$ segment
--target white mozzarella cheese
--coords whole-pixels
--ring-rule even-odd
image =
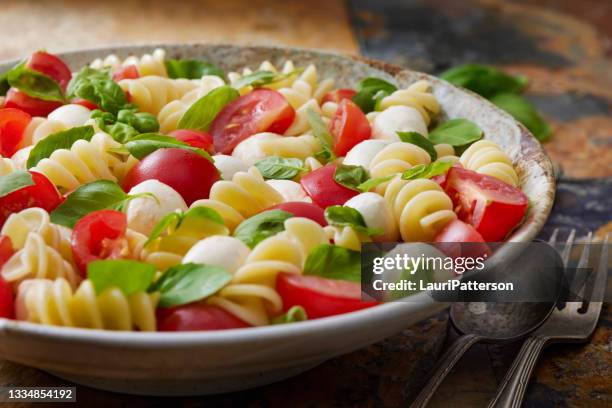
[[[87,108],[78,104],[67,104],[56,109],[48,115],[48,119],[51,120],[63,123],[68,128],[83,126],[89,119],[91,111]]]
[[[368,168],[373,157],[385,147],[389,143],[385,140],[374,140],[370,139],[361,142],[353,147],[346,155],[343,164],[352,165],[359,165]]]
[[[268,184],[278,192],[280,193],[283,198],[285,202],[301,201],[308,202],[312,202],[311,198],[308,195],[299,183],[289,180],[278,180],[275,179],[271,180],[267,180],[266,183]]]
[[[383,230],[383,233],[374,237],[374,241],[385,241],[392,242],[397,240],[399,236],[399,232],[391,209],[387,203],[381,195],[371,192],[366,192],[358,195],[347,201],[344,205],[355,209],[361,213],[368,228]]]
[[[428,133],[426,124],[420,112],[413,108],[405,106],[391,106],[378,114],[373,120],[372,129],[372,137],[375,139],[381,139],[391,141],[400,141],[397,132],[411,132],[409,131],[417,132],[422,135],[427,136]]]
[[[182,264],[189,263],[203,264],[215,266],[222,268],[230,274],[234,274],[245,262],[251,250],[242,241],[234,237],[224,236],[212,236],[204,239],[195,244],[187,253],[183,259]]]
[[[215,166],[221,174],[222,179],[227,180],[231,180],[234,175],[238,172],[243,171],[248,171],[249,166],[239,158],[232,156],[220,154],[213,156]]]
[[[178,209],[178,210],[187,211],[187,206],[184,200],[179,193],[169,186],[157,180],[151,179],[143,182],[133,187],[129,192],[130,195],[149,193],[153,195],[157,200],[146,196],[135,198],[129,201],[126,212],[129,228],[144,234],[149,235],[155,226],[165,215]]]

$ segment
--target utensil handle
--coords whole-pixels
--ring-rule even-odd
[[[541,352],[548,343],[548,338],[540,336],[532,336],[527,339],[506,375],[500,387],[496,396],[489,405],[489,408],[520,408],[529,382],[530,377]]]
[[[436,365],[433,375],[414,401],[410,406],[412,408],[421,408],[425,407],[439,386],[448,374],[469,348],[474,344],[483,339],[480,335],[468,334],[462,336],[456,340],[448,350],[444,354]]]

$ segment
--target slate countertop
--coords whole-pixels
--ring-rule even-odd
[[[610,62],[612,54],[612,5],[605,1],[558,2],[549,0],[397,1],[326,1],[276,2],[272,0],[243,0],[166,2],[161,0],[130,0],[87,3],[75,0],[35,1],[4,0],[0,18],[0,59],[18,58],[42,46],[52,51],[120,43],[175,41],[258,43],[324,48],[382,59],[415,69],[436,73],[459,63],[480,62],[501,66],[511,72],[524,74],[531,80],[527,95],[552,124],[554,133],[545,149],[561,170],[555,206],[541,237],[548,237],[554,227],[577,228],[580,234],[593,229],[599,237],[612,230],[612,114],[612,73]],[[455,338],[444,313],[380,343],[333,360],[295,378],[253,390],[219,396],[170,400],[118,395],[82,387],[77,388],[79,403],[88,406],[192,406],[315,407],[340,406],[388,407],[405,406],[419,390],[440,351]],[[526,394],[525,407],[612,407],[612,310],[607,304],[592,342],[586,345],[555,345],[544,351]],[[430,406],[486,406],[520,344],[505,346],[476,346],[445,381]],[[63,386],[67,383],[36,370],[0,361],[0,384]]]

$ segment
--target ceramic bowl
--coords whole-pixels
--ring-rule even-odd
[[[329,359],[358,349],[392,335],[442,310],[446,305],[433,302],[428,296],[420,295],[420,301],[388,303],[358,312],[295,324],[211,332],[173,333],[122,333],[77,329],[57,328],[0,319],[0,358],[38,368],[74,382],[112,391],[152,395],[197,395],[233,391],[263,385],[300,373]],[[434,93],[442,107],[442,119],[466,118],[476,123],[484,130],[485,138],[495,141],[510,155],[519,173],[521,187],[532,203],[526,221],[508,239],[523,242],[533,239],[545,222],[553,202],[555,186],[551,163],[534,137],[510,116],[479,96],[431,76],[384,63],[351,56],[309,50],[258,46],[160,44],[156,45],[105,48],[68,52],[61,55],[74,70],[98,57],[113,53],[122,57],[150,52],[157,47],[163,47],[171,58],[198,58],[211,61],[227,71],[249,66],[254,68],[266,59],[277,65],[290,58],[299,66],[314,63],[322,77],[335,77],[340,87],[351,87],[364,76],[378,76],[402,86],[424,78],[432,82]],[[13,65],[13,61],[0,65],[0,73]]]

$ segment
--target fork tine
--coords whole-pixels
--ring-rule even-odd
[[[585,290],[587,285],[588,277],[588,269],[590,253],[591,246],[593,233],[590,231],[587,236],[584,242],[582,252],[578,263],[575,270],[575,276],[573,281],[573,285],[577,290],[576,297],[578,302],[585,302]]]
[[[593,299],[594,302],[603,302],[604,293],[606,289],[607,272],[608,262],[608,242],[609,234],[606,234],[602,243],[602,247],[600,255],[600,259],[597,268],[594,272],[595,273],[593,285],[593,289],[591,293],[590,299]]]
[[[575,233],[576,233],[575,229],[572,229],[565,243],[562,253],[562,259],[564,267],[568,268],[569,259],[573,245],[575,237]]]
[[[549,245],[553,246],[557,243],[556,242],[559,232],[559,228],[555,228],[548,241]]]

